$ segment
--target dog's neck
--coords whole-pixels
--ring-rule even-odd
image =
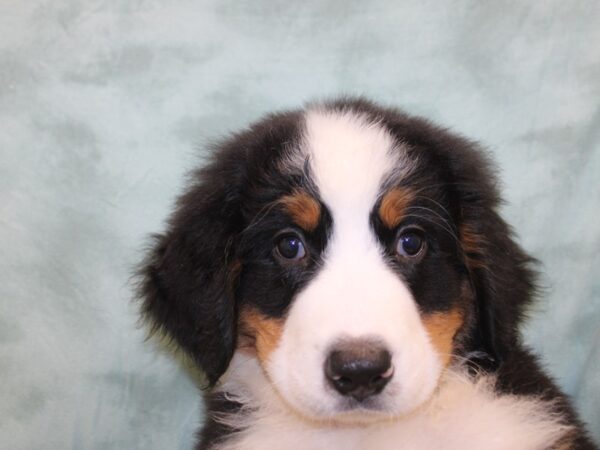
[[[433,397],[424,405],[409,415],[382,422],[357,425],[341,424],[333,422],[316,422],[301,416],[286,405],[269,381],[255,358],[238,352],[218,389],[226,393],[229,398],[243,405],[238,413],[219,417],[220,421],[240,430],[218,446],[218,450],[305,450],[328,449],[368,450],[403,449],[486,449],[490,450],[511,449],[531,450],[553,448],[571,429],[560,423],[552,411],[552,405],[536,398],[499,395],[494,392],[495,379],[488,375],[475,380],[457,370],[447,372]]]

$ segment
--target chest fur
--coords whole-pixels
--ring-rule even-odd
[[[369,425],[355,425],[313,422],[299,416],[284,404],[261,373],[250,370],[251,364],[245,364],[245,376],[230,377],[223,386],[230,395],[246,405],[242,413],[220,418],[224,422],[243,429],[218,446],[215,450],[330,450],[336,449],[353,450],[407,450],[438,449],[457,450],[482,449],[541,450],[553,448],[569,430],[552,411],[552,405],[532,397],[522,397],[507,395],[497,395],[494,391],[494,380],[488,377],[474,381],[460,374],[448,374],[431,400],[417,411],[407,416]]]

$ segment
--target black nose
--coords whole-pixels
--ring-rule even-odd
[[[379,342],[360,340],[343,341],[332,349],[325,363],[325,374],[328,381],[341,395],[352,397],[359,401],[380,393],[393,376],[393,369],[391,365],[391,355]]]

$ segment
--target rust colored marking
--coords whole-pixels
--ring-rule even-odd
[[[277,347],[283,331],[283,320],[276,318],[270,318],[251,308],[243,308],[240,314],[240,329],[241,341],[245,347],[253,347],[261,364],[264,364],[273,350]]]
[[[449,364],[452,354],[454,338],[465,321],[462,312],[457,309],[453,309],[447,312],[429,314],[423,317],[423,323],[429,335],[431,341],[434,347],[439,354],[444,366]]]
[[[475,230],[473,226],[469,224],[462,224],[459,229],[460,240],[465,256],[467,264],[472,268],[481,268],[485,266],[485,262],[479,259],[485,252],[484,248],[485,240],[483,236]]]
[[[319,223],[321,212],[321,208],[319,202],[303,191],[296,191],[292,194],[284,197],[280,200],[284,207],[298,225],[306,231],[311,231],[315,229]]]
[[[379,208],[379,215],[385,226],[391,229],[395,228],[400,222],[405,214],[407,208],[414,197],[413,192],[405,188],[393,188],[384,195]]]

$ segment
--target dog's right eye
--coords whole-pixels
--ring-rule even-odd
[[[286,235],[279,239],[276,245],[276,251],[280,257],[286,260],[291,261],[298,261],[302,259],[306,254],[304,244],[301,239],[297,236],[293,235]]]

